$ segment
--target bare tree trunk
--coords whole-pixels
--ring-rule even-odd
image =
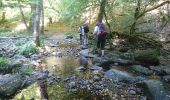
[[[20,12],[22,17],[22,19],[27,30],[29,30],[27,23],[25,18],[24,13],[21,7],[20,1],[18,1],[19,5]]]
[[[100,22],[102,22],[105,10],[105,8],[107,0],[102,0],[100,6],[100,8],[97,21]]]
[[[40,46],[39,32],[40,21],[41,11],[41,4],[40,6],[41,0],[35,0],[36,4],[35,16],[34,19],[33,31],[34,43],[37,45],[35,46]]]
[[[33,31],[33,22],[35,15],[35,3],[31,4],[30,3],[31,9],[31,13],[30,11],[31,15],[29,19],[29,31]]]
[[[43,0],[41,2],[41,5],[42,14],[41,19],[42,17],[41,22],[42,26],[41,27],[41,34],[44,34],[44,6],[43,2],[44,4]]]

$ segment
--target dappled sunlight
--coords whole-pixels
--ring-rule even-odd
[[[17,31],[26,30],[26,27],[24,23],[21,23],[19,24],[12,30]]]

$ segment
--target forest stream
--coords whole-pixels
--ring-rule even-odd
[[[87,48],[83,49],[79,46],[78,41],[71,38],[68,39],[58,40],[54,39],[50,39],[45,42],[46,47],[42,54],[38,56],[38,54],[31,56],[29,59],[35,67],[35,71],[34,71],[29,75],[23,76],[25,83],[22,83],[22,86],[26,84],[26,87],[22,88],[18,87],[15,92],[15,96],[11,96],[15,100],[37,100],[41,99],[58,100],[118,100],[170,100],[169,89],[170,91],[169,84],[162,80],[162,74],[166,74],[160,69],[156,70],[152,69],[152,65],[149,70],[141,65],[137,65],[127,58],[126,54],[122,54],[115,52],[106,51],[105,57],[99,57],[93,53],[92,53],[91,49]],[[88,67],[85,69],[81,63],[81,59],[84,62],[88,62]],[[22,90],[17,90],[20,88]]]

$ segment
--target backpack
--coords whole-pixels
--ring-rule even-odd
[[[106,27],[102,22],[101,24],[99,24],[98,28],[99,26],[99,35],[106,35],[108,33]]]
[[[87,33],[89,32],[89,28],[88,25],[85,25],[84,28],[84,32]]]

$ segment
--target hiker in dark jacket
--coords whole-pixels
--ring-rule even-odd
[[[80,44],[83,46],[87,47],[88,43],[88,37],[89,27],[87,23],[84,23],[83,25],[79,27],[78,32],[80,35]]]
[[[97,47],[97,51],[99,56],[104,56],[104,49],[106,40],[107,30],[105,24],[101,22],[97,22],[95,27],[94,30],[94,34],[96,35]]]

